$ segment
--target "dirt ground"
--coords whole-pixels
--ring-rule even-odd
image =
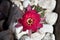
[[[57,3],[56,7],[54,11],[57,13],[58,13],[58,19],[55,25],[54,26],[54,31],[56,38],[56,40],[60,40],[60,0],[56,0],[57,2]]]

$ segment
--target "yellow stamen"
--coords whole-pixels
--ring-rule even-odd
[[[33,19],[29,18],[27,20],[28,25],[30,25],[30,27],[33,23]]]

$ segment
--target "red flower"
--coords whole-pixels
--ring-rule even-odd
[[[41,22],[40,24],[41,19],[39,14],[37,14],[36,10],[32,10],[30,6],[31,5],[28,5],[27,10],[23,16],[22,19],[18,19],[18,22],[22,24],[23,25],[23,29],[24,31],[29,30],[33,31],[31,32],[36,32],[38,29],[39,28],[43,27],[42,26]]]
[[[28,11],[23,15],[22,19],[20,19],[17,21],[23,25],[23,29],[24,31],[29,30],[33,31],[31,32],[36,32],[38,29],[39,28],[43,27],[42,26],[41,22],[40,24],[41,19],[39,14],[36,14],[38,13],[34,10],[30,10],[32,11]]]

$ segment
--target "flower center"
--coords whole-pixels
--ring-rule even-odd
[[[30,25],[30,27],[33,23],[33,19],[29,18],[27,20],[28,25]]]

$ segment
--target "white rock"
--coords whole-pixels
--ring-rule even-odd
[[[53,26],[48,24],[43,24],[43,28],[41,28],[38,30],[42,33],[47,33],[45,32],[53,33]]]
[[[27,31],[23,31],[17,34],[16,33],[16,38],[19,40],[22,36],[28,34],[28,29]]]
[[[52,38],[54,40],[55,40],[55,35],[53,33]]]
[[[31,5],[37,5],[38,4],[38,0],[31,0]]]
[[[23,1],[25,0],[21,0],[19,1]]]
[[[31,38],[29,36],[25,35],[23,36],[22,36],[20,40],[31,40]]]
[[[34,32],[31,36],[31,39],[34,40],[40,40],[46,35],[44,33],[40,34],[42,33],[37,32],[35,34]]]
[[[42,40],[55,40],[55,38],[54,34],[50,33],[46,33]]]
[[[11,0],[12,2],[19,1],[25,1],[23,0]]]
[[[23,7],[26,8],[30,3],[30,1],[28,0],[24,0],[23,3]]]
[[[55,35],[52,33],[47,33],[43,34],[36,32],[32,34],[31,37],[30,37],[26,35],[21,37],[21,40],[24,40],[22,39],[27,40],[55,40]]]
[[[23,27],[24,26],[21,26],[16,28],[15,26],[16,30],[15,28],[16,31],[16,34],[18,34],[22,31]]]
[[[18,23],[11,23],[9,27],[9,31],[10,29],[14,34],[15,32],[15,25]]]
[[[39,0],[39,6],[43,8],[47,9],[47,11],[53,11],[56,5],[56,1],[54,0]]]
[[[18,8],[19,6],[20,10],[23,10],[23,6],[20,1],[14,1],[14,2],[17,6]]]
[[[58,16],[58,14],[53,12],[50,12],[45,14],[46,20],[47,23],[51,25],[54,25],[56,23]]]

